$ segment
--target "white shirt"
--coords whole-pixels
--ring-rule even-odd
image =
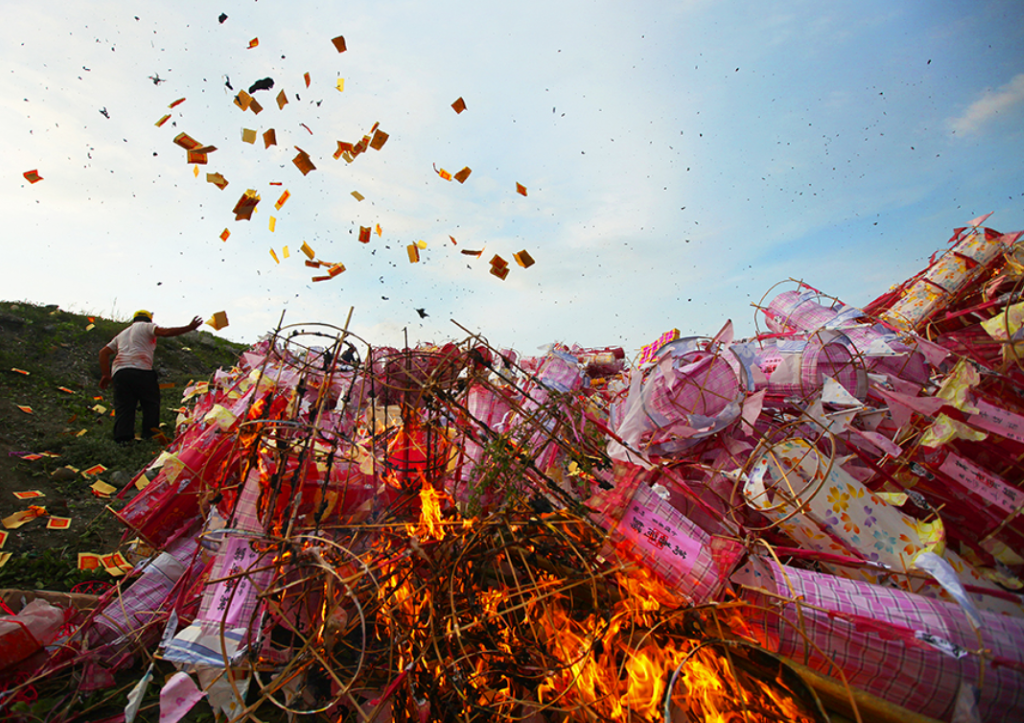
[[[150,322],[135,322],[121,332],[107,345],[116,355],[112,363],[111,375],[116,374],[120,369],[129,368],[148,370],[152,370],[156,341],[155,329],[157,324]]]

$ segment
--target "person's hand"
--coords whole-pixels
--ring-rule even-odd
[[[99,382],[99,389],[103,390],[107,389],[111,383],[111,375],[103,375]]]
[[[200,327],[204,323],[202,318],[198,316],[195,316],[189,325],[189,330],[194,330]]]

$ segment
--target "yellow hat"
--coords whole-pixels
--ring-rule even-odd
[[[148,321],[152,321],[153,314],[149,311],[142,309],[135,312],[133,316],[133,321],[143,318]]]

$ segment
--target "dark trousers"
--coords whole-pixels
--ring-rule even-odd
[[[159,431],[160,392],[156,371],[129,368],[119,370],[112,378],[114,397],[115,418],[113,435],[115,441],[120,443],[133,441],[135,437],[135,415],[137,407],[142,406],[142,435],[145,439],[154,435],[154,430]]]

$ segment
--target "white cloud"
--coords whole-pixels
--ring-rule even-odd
[[[1005,113],[1014,107],[1024,102],[1024,73],[1020,73],[1009,82],[997,90],[987,89],[982,96],[968,107],[961,116],[952,120],[949,124],[956,133],[967,134],[976,132],[985,124],[995,117]]]

